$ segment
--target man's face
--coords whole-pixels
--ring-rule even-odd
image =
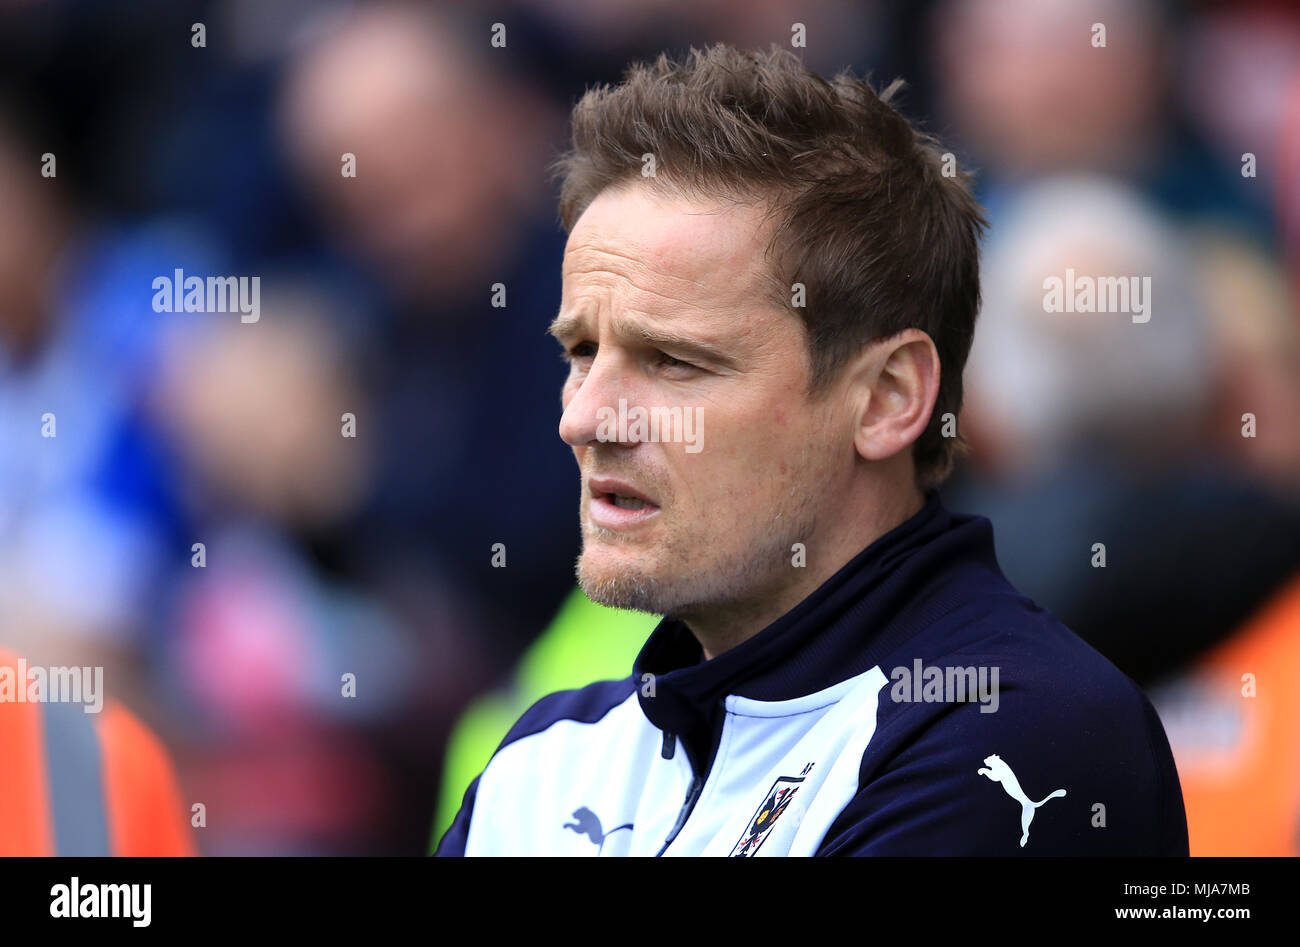
[[[560,436],[574,448],[582,479],[580,512],[583,542],[577,577],[587,596],[600,603],[687,618],[723,608],[751,608],[797,582],[791,546],[811,543],[820,519],[828,519],[853,470],[851,428],[836,409],[837,397],[808,402],[804,331],[798,319],[770,301],[763,250],[769,235],[758,206],[665,197],[635,185],[603,191],[583,213],[570,235],[563,262],[563,301],[553,331],[570,355],[570,373],[563,390]],[[662,425],[657,442],[634,425],[637,409],[666,418],[668,409],[680,409],[682,426]],[[622,398],[628,425],[621,431],[616,421]]]

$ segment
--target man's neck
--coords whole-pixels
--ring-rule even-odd
[[[682,620],[702,645],[705,659],[709,660],[749,639],[793,609],[870,544],[913,516],[924,507],[924,498],[919,490],[909,490],[885,502],[861,503],[854,507],[860,511],[857,516],[843,517],[832,525],[835,531],[831,536],[812,539],[807,545],[807,563],[802,567],[791,566],[790,581],[777,584],[775,591],[770,585],[762,597],[682,616]]]

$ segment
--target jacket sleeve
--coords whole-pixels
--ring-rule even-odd
[[[465,853],[470,823],[472,817],[480,776],[474,778],[466,791],[460,808],[451,825],[444,834],[434,853],[434,857],[463,857]]]

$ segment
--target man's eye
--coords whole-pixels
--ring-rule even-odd
[[[594,354],[595,345],[588,342],[581,342],[576,344],[561,352],[560,358],[567,363],[576,360],[589,357]]]
[[[673,357],[660,351],[658,360],[658,364],[663,367],[672,368],[680,368],[693,369],[697,367],[693,364]]]

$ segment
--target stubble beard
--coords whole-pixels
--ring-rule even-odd
[[[806,444],[799,462],[770,517],[761,518],[762,528],[738,537],[735,531],[760,518],[739,517],[739,522],[714,524],[684,534],[680,524],[659,544],[642,546],[647,552],[640,562],[616,564],[597,570],[588,561],[589,543],[596,541],[615,547],[635,547],[622,534],[588,524],[584,530],[584,548],[574,567],[581,590],[596,604],[683,619],[729,611],[762,611],[756,603],[775,596],[800,577],[792,562],[794,543],[809,544],[817,528],[817,507],[814,493],[820,480],[811,445]]]

